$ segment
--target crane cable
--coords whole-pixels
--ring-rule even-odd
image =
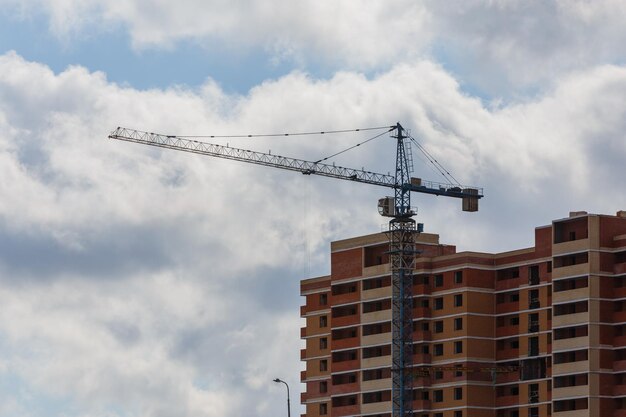
[[[352,129],[336,130],[325,131],[307,132],[285,133],[259,134],[235,135],[173,135],[170,137],[181,138],[246,138],[269,137],[281,137],[296,136],[317,135],[330,134],[354,132],[387,129],[391,129],[389,131],[395,128],[395,126],[384,126],[380,127],[373,127]]]
[[[459,181],[442,165],[414,138],[411,136],[409,136],[410,139],[426,157],[428,160],[435,168],[448,182],[453,183],[460,186]]]
[[[364,144],[380,137],[387,133],[388,133],[395,129],[395,125],[394,127],[390,127],[389,130],[388,130],[377,135],[362,142],[356,144],[343,150],[336,153],[328,156],[324,158],[318,160],[314,162],[316,164],[334,157],[346,152],[360,146]]]

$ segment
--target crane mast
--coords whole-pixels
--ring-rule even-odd
[[[309,161],[193,140],[177,136],[159,134],[118,127],[110,134],[109,138],[209,156],[239,161],[299,172],[305,175],[316,175],[390,188],[394,189],[394,198],[388,197],[379,200],[379,212],[384,216],[390,217],[388,233],[389,243],[390,266],[392,277],[392,397],[393,417],[408,417],[413,414],[412,401],[412,281],[416,255],[420,253],[416,248],[416,237],[421,231],[421,225],[416,225],[410,203],[411,192],[415,192],[463,199],[462,207],[464,211],[478,211],[478,199],[483,197],[483,188],[427,181],[410,177],[410,161],[405,144],[409,137],[401,123],[389,127],[389,131],[396,140],[396,167],[394,176],[322,163]]]
[[[395,188],[395,215],[389,222],[388,238],[390,243],[389,254],[390,258],[392,293],[392,404],[394,417],[404,417],[412,415],[412,343],[412,279],[416,252],[415,247],[416,223],[412,217],[415,213],[411,210],[410,201],[410,191],[402,186]],[[397,150],[395,178],[396,184],[405,184],[410,183],[407,150],[404,142],[406,138],[403,127],[397,122],[395,134]]]

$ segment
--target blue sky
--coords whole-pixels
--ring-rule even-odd
[[[103,71],[110,81],[139,89],[162,88],[179,84],[196,87],[205,82],[208,77],[214,79],[228,92],[244,94],[252,87],[267,79],[277,78],[292,70],[292,66],[270,62],[270,56],[263,50],[249,48],[239,51],[224,47],[210,40],[191,40],[181,41],[173,48],[150,47],[143,50],[133,50],[128,34],[121,26],[115,30],[108,29],[68,40],[58,38],[50,35],[46,16],[35,16],[18,20],[7,13],[0,15],[0,49],[4,51],[15,50],[26,59],[44,63],[56,72],[61,72],[71,65],[80,65],[92,71]]]
[[[414,195],[425,228],[461,250],[500,251],[533,245],[534,229],[575,209],[610,214],[626,207],[624,184],[626,113],[626,7],[622,1],[433,1],[393,0],[284,3],[272,0],[242,2],[183,0],[175,3],[138,0],[0,0],[0,331],[0,417],[152,417],[275,416],[284,414],[284,387],[270,382],[277,376],[291,383],[293,412],[299,413],[300,348],[299,279],[329,273],[329,242],[382,230],[375,203],[385,190],[178,153],[107,140],[108,132],[119,125],[163,133],[223,134],[310,131],[388,125],[399,121],[462,182],[485,187],[478,214],[462,214],[457,201]],[[309,159],[329,155],[372,135],[367,134],[230,141],[230,145]],[[382,138],[332,160],[338,164],[384,172],[393,170],[391,139]],[[416,176],[441,180],[416,158]]]

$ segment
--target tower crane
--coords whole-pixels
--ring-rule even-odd
[[[395,175],[384,174],[326,164],[319,161],[309,161],[203,142],[180,136],[164,135],[120,127],[116,128],[108,137],[113,139],[244,162],[300,172],[305,175],[316,175],[391,188],[394,192],[394,197],[381,198],[378,203],[379,214],[390,218],[388,231],[390,263],[392,278],[392,397],[393,417],[407,417],[412,415],[412,370],[411,366],[412,348],[412,277],[416,255],[415,236],[422,231],[422,224],[416,225],[410,203],[411,192],[415,192],[462,199],[462,211],[478,211],[478,200],[483,197],[483,188],[427,181],[410,177],[411,160],[407,150],[407,141],[412,139],[400,123],[387,127],[392,138],[396,139],[396,154]]]

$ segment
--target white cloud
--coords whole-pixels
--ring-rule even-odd
[[[618,0],[603,0],[590,2],[584,0],[531,2],[520,0],[474,1],[429,2],[429,10],[434,20],[433,24],[438,42],[437,47],[464,80],[490,94],[507,96],[513,91],[519,94],[527,90],[534,91],[557,80],[559,75],[575,69],[589,68],[595,65],[607,63],[624,64],[626,57],[626,28],[623,24],[626,14],[626,4]]]
[[[577,208],[609,213],[626,206],[623,190],[624,124],[625,67],[603,66],[571,74],[538,99],[492,109],[461,91],[458,82],[436,64],[423,60],[400,65],[371,79],[346,70],[325,81],[296,72],[253,88],[247,96],[228,95],[211,82],[197,90],[178,88],[142,91],[109,83],[104,76],[76,66],[58,74],[9,52],[0,57],[0,286],[0,346],[8,351],[2,369],[19,375],[36,394],[68,398],[76,415],[127,415],[147,417],[248,415],[252,406],[261,417],[282,412],[285,395],[270,383],[276,376],[292,381],[292,401],[297,404],[299,360],[297,279],[311,261],[316,271],[326,269],[328,240],[377,231],[384,221],[376,215],[375,202],[384,190],[106,140],[107,132],[118,124],[165,133],[233,133],[302,131],[404,123],[458,179],[485,185],[487,195],[477,216],[460,214],[460,202],[415,195],[428,231],[441,232],[444,241],[469,249],[503,249],[531,243],[532,228]],[[315,159],[363,140],[364,136],[238,141],[232,145]],[[338,163],[385,172],[393,166],[393,144],[383,138],[340,159]],[[20,409],[20,403],[0,409],[3,416]],[[417,164],[419,177],[437,179]]]
[[[135,0],[25,0],[2,0],[8,10],[25,18],[32,15],[48,17],[51,32],[68,43],[79,37],[112,31],[128,31],[134,48],[174,48],[178,42],[190,41],[204,45],[209,55],[219,53],[249,54],[262,49],[274,64],[285,61],[298,68],[323,67],[338,69],[385,70],[400,62],[410,62],[429,53],[443,62],[466,84],[493,97],[513,98],[540,92],[561,74],[577,69],[585,69],[605,63],[625,64],[626,7],[621,0],[573,1],[556,0],[537,2],[518,0],[489,1],[479,0],[417,2],[405,0],[359,2],[351,0],[328,2],[311,1],[287,2],[251,0],[238,2],[185,0],[176,2]]]
[[[51,31],[60,38],[67,39],[84,32],[127,29],[136,48],[171,48],[180,40],[197,39],[208,45],[225,44],[233,48],[262,49],[273,55],[276,63],[286,59],[302,63],[308,61],[310,53],[316,55],[312,63],[323,64],[342,62],[361,68],[379,67],[383,63],[413,55],[424,45],[428,38],[428,13],[420,4],[407,0],[384,1],[380,0],[370,1],[366,4],[352,0],[342,0],[329,3],[309,0],[294,2],[247,0],[235,2],[219,0],[210,1],[182,0],[177,2],[134,0],[71,0],[57,1],[35,0],[23,1],[3,0],[23,16],[43,14],[48,16]]]

